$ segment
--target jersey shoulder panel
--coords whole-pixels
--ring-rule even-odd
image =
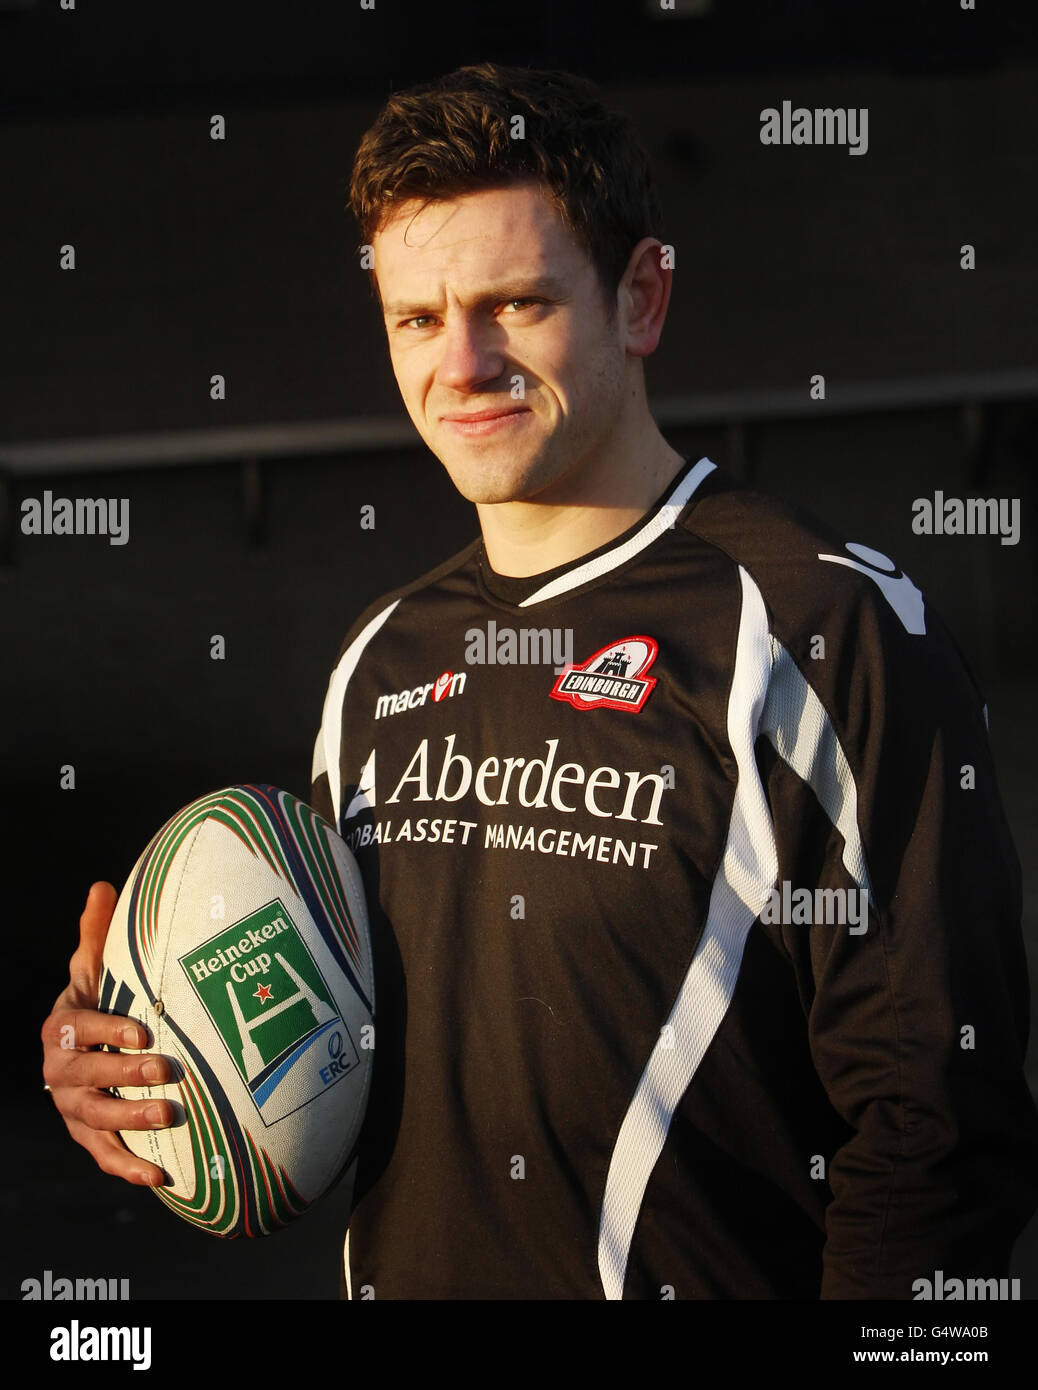
[[[891,566],[889,572],[868,564],[847,547],[847,540],[834,528],[801,507],[778,496],[762,493],[739,481],[716,472],[705,481],[680,520],[681,527],[720,550],[746,571],[760,590],[773,619],[784,627],[802,626],[814,612],[828,610],[835,600],[852,604],[875,593],[875,586],[861,580],[896,571],[893,562],[867,547],[856,547]]]
[[[476,539],[437,566],[414,579],[384,594],[365,608],[353,622],[341,644],[331,670],[324,702],[320,726],[315,740],[311,770],[311,801],[333,824],[337,822],[340,803],[342,735],[346,691],[361,659],[370,646],[372,640],[394,615],[403,600],[434,588],[443,579],[461,572],[478,552],[480,541]]]
[[[431,588],[447,576],[465,567],[478,553],[481,541],[478,537],[466,546],[427,572],[383,594],[366,607],[354,621],[341,644],[336,659],[337,663],[372,620],[389,607],[426,589]]]
[[[823,672],[838,673],[833,656],[887,670],[887,681],[931,684],[941,669],[979,711],[984,700],[966,660],[937,612],[921,590],[891,557],[854,535],[850,539],[797,504],[755,490],[739,482],[715,474],[707,479],[681,520],[681,527],[716,547],[745,570],[762,595],[773,636],[801,668],[825,684]]]

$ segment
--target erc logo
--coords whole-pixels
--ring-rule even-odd
[[[658,644],[653,638],[645,636],[631,636],[612,643],[596,652],[583,663],[567,668],[558,679],[550,692],[550,697],[585,711],[598,707],[639,712],[658,681],[644,676],[658,655]]]

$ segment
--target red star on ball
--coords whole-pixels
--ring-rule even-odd
[[[271,986],[264,984],[260,984],[253,997],[257,997],[261,1003],[267,1002],[271,997]]]

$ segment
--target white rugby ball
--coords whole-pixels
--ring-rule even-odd
[[[170,1057],[181,1074],[175,1082],[115,1092],[128,1099],[161,1098],[173,1101],[178,1120],[169,1129],[121,1132],[128,1149],[164,1169],[172,1182],[154,1191],[174,1212],[200,1228],[221,1237],[268,1235],[303,1214],[339,1178],[352,1157],[367,1102],[374,1047],[374,982],[363,884],[351,852],[330,824],[298,798],[268,785],[243,785],[214,792],[185,807],[157,833],[138,861],[118,900],[104,951],[98,1008],[143,1022],[153,1033],[152,1051]]]

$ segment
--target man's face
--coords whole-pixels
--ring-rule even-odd
[[[623,401],[626,361],[620,316],[609,318],[594,267],[538,183],[485,190],[425,205],[418,200],[406,203],[373,239],[373,256],[394,371],[407,411],[427,446],[442,461],[458,491],[470,501],[483,504],[561,497],[593,467],[598,450],[606,445]],[[452,419],[489,411],[511,412],[481,424]]]

